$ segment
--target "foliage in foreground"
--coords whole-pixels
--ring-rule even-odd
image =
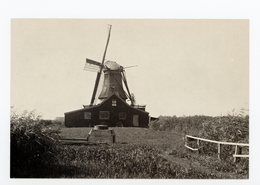
[[[167,160],[160,156],[160,151],[159,151],[152,147],[144,145],[129,144],[127,145],[118,145],[110,146],[106,145],[92,146],[67,146],[62,148],[58,158],[60,159],[59,163],[64,166],[68,165],[74,168],[76,170],[73,173],[64,175],[64,177],[77,177],[100,178],[188,178],[216,178],[216,176],[212,174],[198,171],[193,168],[185,168],[179,165],[170,163]]]
[[[56,138],[59,131],[58,129],[51,128],[43,123],[38,115],[34,111],[30,112],[24,111],[24,113],[20,115],[13,111],[11,114],[11,177],[33,177],[37,176],[37,169],[44,168],[48,170],[53,163],[56,159],[56,151],[55,146],[56,140],[51,138]]]
[[[211,120],[205,121],[202,125],[202,129],[199,134],[200,137],[209,139],[213,140],[230,142],[241,143],[249,143],[249,116],[233,115],[218,117]],[[233,155],[235,152],[235,146],[229,145],[221,145],[221,159],[228,163],[233,163]],[[213,155],[217,153],[217,145],[213,143],[201,142],[201,152],[209,155]],[[237,168],[248,172],[249,162],[248,158],[238,159],[240,163],[237,163]],[[242,153],[247,154],[249,153],[249,147],[243,147],[243,151],[241,147],[240,149]]]
[[[49,177],[82,178],[224,178],[209,171],[200,170],[191,166],[187,167],[168,161],[163,157],[163,153],[152,146],[136,144],[128,144],[102,145],[78,145],[80,146],[61,145],[56,141],[59,130],[59,125],[55,128],[53,123],[45,122],[41,120],[39,116],[37,116],[32,112],[26,112],[20,116],[12,112],[11,123],[11,177]],[[213,160],[208,163],[208,160],[201,159],[200,163],[210,168],[214,165],[222,168],[215,170],[224,171],[227,169],[227,165],[218,164],[219,162]],[[175,156],[181,155],[188,159],[197,160],[194,156],[177,151]]]
[[[11,118],[11,177],[66,177],[109,178],[213,178],[216,176],[203,173],[199,173],[193,169],[187,169],[178,165],[171,164],[167,160],[160,156],[160,152],[151,146],[127,144],[128,145],[115,145],[111,146],[107,145],[85,146],[71,146],[61,145],[56,141],[59,130],[53,127],[52,123],[42,121],[34,112],[24,112],[21,116],[12,111]]]
[[[200,131],[199,136],[214,140],[223,141],[235,142],[248,143],[249,141],[249,117],[247,116],[238,116],[240,115],[234,116],[230,115],[228,116],[216,117],[210,120],[208,120],[202,123],[202,128]]]
[[[182,135],[188,134],[208,139],[219,141],[233,142],[242,143],[249,143],[249,116],[242,112],[239,114],[235,114],[224,116],[213,117],[207,116],[194,116],[180,117],[160,116],[159,119],[150,123],[150,128],[154,130],[163,131],[167,130],[184,134]],[[225,145],[221,145],[221,155],[222,163],[225,163],[225,165],[212,161],[208,161],[209,165],[218,170],[223,168],[223,171],[228,170],[228,166],[230,167],[231,171],[235,171],[237,169],[241,169],[244,173],[248,173],[249,162],[248,158],[240,159],[239,163],[234,164],[233,159],[234,161],[233,155],[235,152],[235,146]],[[217,144],[205,142],[201,141],[198,147],[195,139],[192,143],[190,140],[190,145],[196,148],[199,147],[200,149],[200,154],[204,154],[206,156],[216,156],[217,152]],[[249,148],[244,147],[242,153],[249,153]],[[201,160],[200,162],[206,161],[208,160]]]

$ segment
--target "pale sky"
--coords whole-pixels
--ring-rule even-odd
[[[235,109],[248,108],[249,100],[249,20],[243,20],[124,20],[51,19],[13,19],[11,27],[11,105],[18,109],[35,110],[47,119],[63,116],[64,112],[80,109],[84,105],[89,104],[93,90],[96,73],[83,70],[86,58],[101,61],[107,37],[107,24],[112,24],[112,31],[106,59],[115,61],[123,66],[139,65],[137,67],[128,69],[126,73],[130,91],[134,93],[138,104],[146,104],[151,116],[168,115],[217,115],[226,114]]]

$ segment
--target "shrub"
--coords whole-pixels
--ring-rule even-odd
[[[184,116],[180,117],[172,116],[159,116],[159,118],[157,120],[153,121],[150,122],[149,127],[154,130],[161,131],[174,131],[184,133],[191,133],[189,134],[195,133],[197,134],[202,127],[202,123],[207,120],[210,120],[214,117],[199,115],[195,115],[197,116]]]
[[[213,140],[240,143],[248,143],[249,141],[249,118],[248,116],[236,115],[227,115],[229,116],[215,117],[214,119],[206,121],[202,124],[202,128],[199,134],[200,137]],[[221,145],[221,159],[227,161],[227,162],[232,161],[234,160],[233,155],[235,150],[235,146],[227,145]],[[217,144],[205,142],[201,142],[201,146],[202,148],[201,152],[207,154],[216,155],[217,151]],[[240,169],[248,170],[248,159],[241,159],[239,164],[236,165],[238,165]]]
[[[38,177],[43,174],[39,171],[43,169],[48,170],[51,166],[51,165],[55,160],[55,147],[54,143],[56,143],[55,139],[51,139],[58,137],[59,130],[48,129],[45,124],[41,124],[41,120],[39,115],[32,111],[31,112],[25,111],[22,114],[18,114],[12,110],[11,115],[11,177]]]
[[[234,114],[225,116],[212,117],[206,116],[188,116],[178,117],[160,116],[159,119],[154,121],[149,124],[149,127],[154,130],[161,131],[175,131],[181,134],[187,134],[185,133],[203,138],[220,141],[247,143],[249,142],[249,116],[242,113],[238,114]],[[238,164],[233,162],[233,156],[235,148],[234,146],[226,145],[221,145],[221,157],[222,161],[215,162],[204,160],[205,164],[209,162],[209,167],[213,167],[217,170],[226,171],[230,168],[230,171],[236,171],[238,168],[238,173],[247,174],[248,172],[248,158],[240,159]],[[205,155],[203,156],[214,156],[215,160],[217,155],[218,150],[217,148],[217,144],[200,141],[200,153]],[[195,139],[194,141],[189,141],[189,145],[195,148],[197,147],[197,143]],[[183,153],[181,157],[189,158],[188,153]],[[244,151],[245,154],[249,151]]]
[[[249,138],[249,117],[247,116],[232,116],[231,115],[227,116],[217,117],[211,120],[207,121],[205,121],[202,125],[202,129],[200,133],[200,135],[204,137],[209,139],[222,141],[239,142],[248,142]]]

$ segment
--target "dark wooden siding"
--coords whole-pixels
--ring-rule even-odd
[[[112,127],[118,126],[131,127],[133,126],[133,115],[136,115],[135,114],[139,116],[139,127],[148,127],[149,119],[149,113],[144,111],[139,110],[130,106],[125,102],[117,96],[116,95],[112,95],[112,96],[103,102],[102,104],[89,108],[78,110],[71,112],[65,113],[65,126],[70,127],[92,127],[95,125],[104,124],[109,126]],[[101,111],[108,111],[110,112],[110,116],[108,120],[103,120],[99,119],[99,112]],[[126,114],[126,119],[124,120],[119,120],[119,113],[121,112],[125,112]],[[84,119],[84,112],[91,112],[91,119]],[[112,106],[112,100],[116,100],[116,106]]]

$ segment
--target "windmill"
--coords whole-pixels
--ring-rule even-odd
[[[94,88],[91,99],[90,104],[91,107],[93,105],[96,98],[96,95],[98,87],[102,73],[104,73],[104,80],[101,93],[100,94],[98,98],[102,101],[103,100],[107,98],[113,94],[117,95],[125,101],[128,97],[131,102],[131,105],[134,105],[134,100],[133,102],[132,96],[130,92],[126,78],[125,69],[127,68],[134,67],[136,66],[132,66],[124,67],[118,64],[114,61],[109,61],[108,59],[105,63],[106,54],[110,38],[111,30],[112,25],[109,25],[107,42],[106,43],[105,50],[103,55],[102,62],[98,62],[87,58],[86,61],[84,69],[88,71],[92,71],[97,72]],[[127,93],[126,94],[123,87],[122,80],[127,91]]]
[[[132,66],[125,67],[120,65],[114,61],[106,60],[106,54],[110,38],[111,30],[112,25],[109,25],[107,42],[106,43],[105,48],[101,62],[93,60],[87,58],[84,69],[88,71],[92,71],[97,72],[97,74],[92,95],[91,100],[89,105],[83,105],[83,108],[64,113],[65,115],[65,127],[93,127],[97,125],[106,125],[110,127],[122,126],[125,127],[148,127],[149,119],[149,112],[145,111],[146,105],[136,105],[134,96],[130,92],[126,78],[125,68],[136,67]],[[98,87],[100,83],[101,75],[104,75],[104,79],[102,84],[102,88],[98,97],[101,102],[97,104],[95,103]],[[125,101],[130,100],[131,104],[130,104]]]

